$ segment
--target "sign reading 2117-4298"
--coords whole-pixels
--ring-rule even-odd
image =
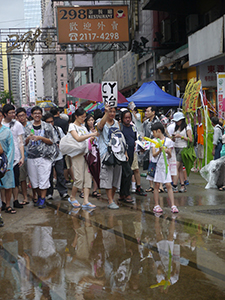
[[[104,43],[125,42],[129,42],[128,17],[128,10],[127,6],[81,6],[77,7],[69,6],[61,6],[57,8],[57,20],[58,42],[61,44],[84,43]]]

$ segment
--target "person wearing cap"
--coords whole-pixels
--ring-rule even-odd
[[[182,150],[188,146],[188,139],[191,144],[192,140],[192,133],[190,127],[187,127],[187,123],[186,123],[184,114],[181,112],[176,112],[174,115],[173,120],[176,124],[175,127],[174,132],[172,135],[172,139],[175,143],[175,147],[177,163],[177,171],[178,175],[175,179],[173,183],[173,186],[174,192],[178,192],[178,186],[177,188],[178,182],[178,178],[180,179],[181,187],[179,191],[180,193],[186,192],[186,190],[184,182],[183,163],[181,153]]]

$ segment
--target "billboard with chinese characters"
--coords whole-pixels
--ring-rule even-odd
[[[225,73],[218,73],[217,76],[217,101],[218,117],[220,118],[224,118],[225,104]]]
[[[128,6],[81,6],[77,7],[69,6],[59,6],[57,9],[57,25],[58,41],[60,44],[85,43],[104,43],[125,42],[129,41],[128,12]]]
[[[221,73],[225,72],[225,62],[224,58],[220,58],[218,59],[212,60],[206,63],[199,65],[199,72],[200,78],[202,82],[202,86],[205,87],[217,87],[217,73]]]

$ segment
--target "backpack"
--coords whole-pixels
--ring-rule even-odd
[[[110,129],[109,127],[109,133],[108,138],[109,136],[108,153],[110,154],[112,153],[114,157],[114,164],[120,164],[125,161],[127,160],[125,153],[127,149],[127,146],[126,141],[123,134],[119,128],[115,127],[111,127]]]
[[[8,160],[6,154],[3,152],[0,156],[0,182],[2,185],[1,178],[3,178],[4,176],[7,171],[8,164]]]

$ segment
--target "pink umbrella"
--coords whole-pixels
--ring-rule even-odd
[[[74,97],[90,100],[98,102],[102,102],[102,98],[101,85],[100,83],[89,83],[78,87],[70,91],[68,94]],[[122,103],[127,102],[126,98],[118,91],[118,103]]]

